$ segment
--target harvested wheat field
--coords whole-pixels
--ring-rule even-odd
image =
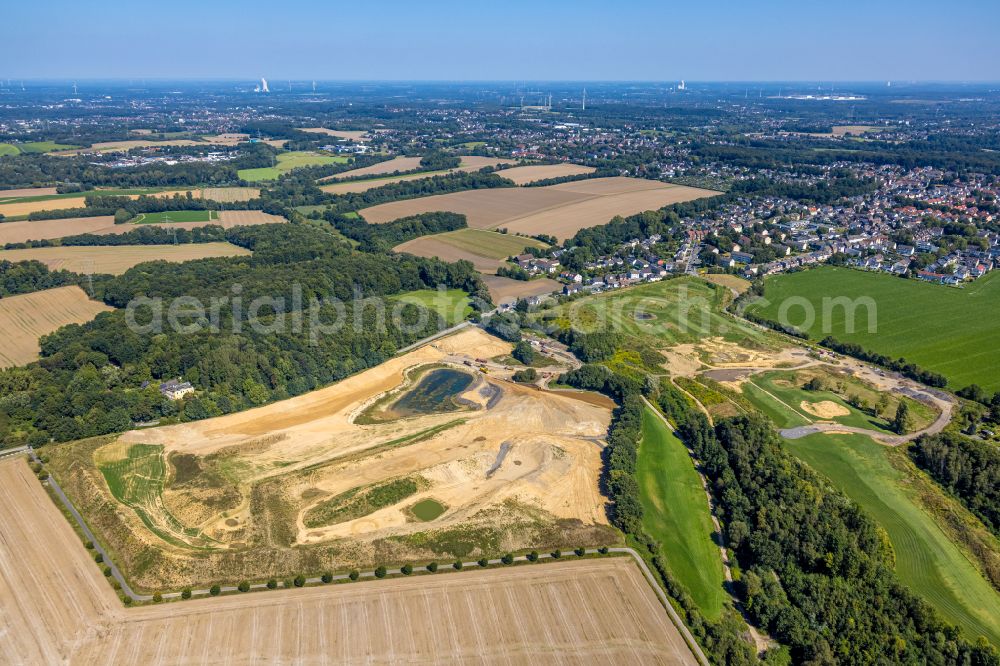
[[[0,199],[57,195],[57,187],[41,187],[39,188],[26,188],[16,189],[0,190]]]
[[[23,216],[35,212],[69,209],[74,208],[83,208],[85,205],[85,196],[73,197],[59,198],[36,201],[5,203],[0,204],[0,213],[6,217]]]
[[[392,202],[363,209],[357,212],[367,221],[378,224],[421,213],[437,211],[450,211],[466,215],[468,224],[470,228],[493,229],[502,226],[504,222],[542,210],[554,209],[589,197],[577,193],[556,191],[546,187],[532,188],[500,188],[473,190]]]
[[[213,257],[250,255],[250,250],[224,242],[207,243],[189,243],[177,245],[96,246],[67,246],[9,250],[0,250],[0,261],[5,260],[12,262],[34,260],[42,262],[52,270],[66,270],[83,274],[99,273],[117,275],[140,263],[157,260],[177,262]]]
[[[397,172],[411,172],[420,168],[420,157],[399,157],[367,167],[351,170],[320,179],[320,183],[370,176],[372,177],[323,185],[319,188],[330,194],[341,194],[365,191],[393,183],[425,178],[459,171],[466,172],[477,171],[483,168],[513,163],[511,160],[473,156],[462,156],[460,165],[453,169],[407,173],[400,175],[387,175]]]
[[[115,224],[113,217],[107,216],[71,218],[49,220],[9,222],[0,223],[0,245],[11,243],[21,243],[33,240],[50,240],[78,234],[93,234],[97,235],[120,234],[135,230],[140,226],[129,224]],[[219,211],[219,218],[211,221],[197,222],[178,222],[162,224],[143,224],[143,228],[155,226],[188,230],[209,225],[217,225],[227,229],[236,226],[281,223],[288,222],[285,218],[260,211]]]
[[[495,273],[500,266],[506,263],[507,257],[523,254],[525,247],[545,248],[545,244],[535,239],[479,229],[461,229],[456,231],[420,237],[401,244],[393,249],[398,252],[404,252],[423,257],[437,257],[445,261],[452,262],[460,260],[470,261],[478,271],[485,273]]]
[[[216,188],[204,188],[196,192],[196,196],[206,199],[223,203],[240,202],[248,201],[252,199],[260,197],[260,189],[247,187],[220,187]]]
[[[503,224],[511,232],[530,234],[545,233],[563,241],[569,238],[582,229],[607,223],[612,217],[633,215],[649,210],[655,210],[668,205],[720,194],[717,192],[676,185],[644,190],[639,190],[618,194],[597,196],[578,203],[562,207],[557,210],[541,212],[519,218]]]
[[[130,150],[140,148],[172,146],[204,146],[206,142],[184,139],[174,140],[155,141],[149,140],[127,140],[95,143],[89,147],[51,152],[47,154],[57,156],[69,156],[90,153],[99,153]]]
[[[548,294],[561,291],[562,285],[554,280],[546,278],[524,281],[493,275],[484,275],[482,278],[487,287],[494,302],[500,304],[511,303],[523,298]]]
[[[79,286],[67,286],[30,293],[0,298],[0,331],[4,332],[5,339],[0,351],[0,368],[23,365],[38,359],[40,351],[38,339],[65,325],[90,321],[98,314],[113,309],[101,303],[90,299]]]
[[[695,663],[690,652],[631,558],[575,561],[343,585],[257,593],[127,609],[122,606],[77,537],[21,458],[0,460],[0,610],[6,630],[0,633],[0,653],[9,663],[126,664],[241,663],[535,663],[539,660],[564,659],[574,662]]]
[[[596,169],[592,167],[567,163],[560,164],[523,166],[503,170],[498,174],[512,181],[519,186],[543,180],[593,173]]]
[[[31,240],[44,240],[57,239],[65,236],[96,232],[115,227],[113,216],[100,216],[98,217],[68,218],[51,220],[6,222],[0,223],[0,246],[9,243],[21,243]]]
[[[510,353],[511,346],[475,328],[467,328],[328,387],[265,407],[198,422],[133,431],[120,436],[72,443],[54,450],[49,468],[141,589],[243,579],[257,580],[307,571],[371,567],[381,562],[420,561],[580,543],[612,543],[619,537],[608,525],[600,486],[602,440],[611,416],[607,408],[493,379],[464,364]],[[414,507],[419,505],[440,509],[430,518]]]
[[[219,211],[219,219],[211,224],[217,224],[227,228],[242,225],[252,225],[282,223],[288,222],[284,217],[277,215],[269,214],[262,211],[252,210],[242,211],[236,210],[228,211]]]
[[[101,190],[95,190],[72,197],[56,197],[48,199],[23,201],[14,201],[0,204],[0,214],[8,217],[23,216],[31,213],[61,210],[86,207],[86,196],[106,194],[118,196],[115,192],[105,192]],[[157,192],[147,195],[158,198],[167,198],[176,195],[185,196],[189,191],[185,189]],[[195,197],[200,196],[201,190],[190,190]],[[20,195],[25,197],[48,196],[40,194]],[[131,199],[137,199],[140,195],[133,194],[125,196]]]
[[[676,203],[719,194],[713,191],[641,179],[615,177],[590,179],[545,187],[484,189],[445,194],[382,204],[360,210],[359,214],[369,223],[382,223],[415,214],[442,210],[466,214],[469,227],[484,229],[504,228],[527,235],[543,233],[565,240],[581,229],[606,223],[616,215],[630,215]]]
[[[318,127],[312,128],[296,128],[300,131],[310,133],[316,133],[346,139],[353,141],[358,141],[362,142],[370,140],[367,131],[343,130],[336,130]]]

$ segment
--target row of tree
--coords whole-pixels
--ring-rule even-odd
[[[994,444],[948,432],[920,436],[908,450],[914,462],[954,495],[996,535],[1000,537],[1000,451]]]

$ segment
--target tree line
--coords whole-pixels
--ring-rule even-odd
[[[955,496],[995,534],[1000,538],[1000,449],[990,443],[948,432],[920,436],[909,449],[910,456],[916,464]]]

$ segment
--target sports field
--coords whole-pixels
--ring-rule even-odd
[[[38,359],[40,350],[38,339],[65,325],[90,321],[98,314],[113,309],[101,303],[90,299],[79,286],[66,286],[31,293],[0,298],[0,329],[4,335],[3,345],[0,349],[0,367],[8,367],[26,364]]]
[[[117,275],[140,263],[158,260],[179,262],[210,257],[250,255],[250,251],[226,242],[188,243],[176,245],[77,246],[64,246],[9,250],[0,250],[0,260],[15,261],[37,260],[45,264],[52,270],[62,269],[83,274],[110,274]]]
[[[945,618],[961,627],[972,640],[981,635],[986,636],[995,646],[1000,646],[1000,595],[970,562],[968,558],[945,534],[932,517],[919,506],[906,477],[892,465],[887,457],[892,452],[865,436],[820,434],[784,442],[788,450],[827,477],[880,524],[887,532],[895,553],[897,572],[903,582],[937,609]]]
[[[712,191],[641,179],[617,177],[590,179],[545,187],[480,189],[392,202],[371,207],[358,211],[370,223],[381,223],[416,214],[443,210],[465,214],[470,228],[489,229],[504,228],[527,235],[548,234],[564,240],[583,228],[605,224],[616,215],[628,215],[659,208],[669,204],[719,194]]]
[[[20,664],[102,664],[285,663],[289,664],[434,663],[480,661],[487,663],[523,663],[533,660],[579,663],[694,664],[694,659],[631,558],[605,558],[456,573],[443,566],[436,575],[233,595],[124,609],[88,552],[22,459],[0,460],[0,518],[4,538],[0,540],[0,614],[4,619],[0,650],[5,662]]]
[[[330,164],[343,164],[350,160],[346,157],[321,154],[309,151],[293,151],[277,154],[277,164],[272,167],[268,167],[249,169],[242,169],[238,171],[238,178],[250,182],[273,180],[290,171],[297,168]]]
[[[456,231],[420,237],[401,244],[393,249],[398,252],[405,252],[424,257],[436,257],[449,262],[464,260],[472,262],[479,271],[486,273],[495,273],[508,257],[518,255],[524,252],[525,247],[546,248],[546,244],[532,238],[479,229],[461,229]]]
[[[867,349],[895,358],[902,357],[926,369],[945,375],[952,390],[975,383],[991,392],[1000,390],[1000,326],[1000,274],[995,271],[960,289],[839,267],[822,267],[811,270],[767,277],[765,295],[770,305],[753,309],[758,314],[777,320],[782,303],[791,298],[807,299],[816,314],[814,323],[807,331],[814,340],[829,334],[841,341],[858,343]],[[869,298],[875,303],[874,320],[876,332],[869,333],[869,310],[865,307],[856,308],[853,332],[848,331],[849,321],[844,307],[834,308],[828,321],[824,322],[823,299],[839,297],[852,299]],[[788,310],[789,323],[801,327],[804,319],[803,308],[797,305]]]
[[[701,611],[711,620],[718,617],[725,602],[724,577],[720,550],[713,540],[714,526],[712,522],[706,494],[692,460],[685,446],[650,408],[645,407],[642,418],[642,439],[639,447],[636,471],[643,511],[643,530],[661,545],[671,573],[688,591]]]

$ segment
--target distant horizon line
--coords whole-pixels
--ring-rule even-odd
[[[919,79],[897,78],[857,79],[683,79],[679,78],[663,79],[540,79],[516,78],[484,79],[472,78],[462,79],[452,78],[430,79],[355,78],[349,79],[325,78],[296,78],[264,74],[263,78],[275,81],[341,83],[465,84],[474,83],[504,84],[535,83],[562,84],[671,84],[683,81],[689,84],[781,84],[870,85],[883,85],[887,82],[909,85],[929,85],[940,84],[977,85],[1000,84],[1000,79]],[[0,82],[36,83],[91,82],[132,82],[136,81],[161,82],[243,82],[252,83],[260,80],[261,76],[211,76],[207,77],[171,76],[131,76],[99,77],[95,76],[25,77],[0,75]]]

